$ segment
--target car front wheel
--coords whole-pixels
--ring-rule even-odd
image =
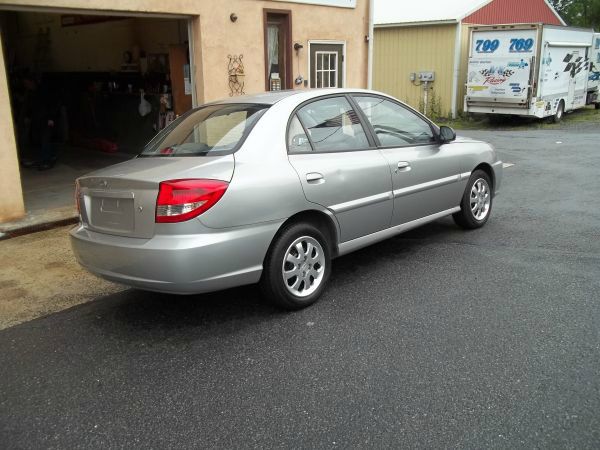
[[[485,172],[481,170],[476,170],[471,174],[460,205],[461,210],[453,215],[454,221],[460,226],[466,229],[473,229],[481,227],[486,223],[489,218],[492,207],[492,200],[491,181],[489,175]]]
[[[291,310],[297,310],[308,306],[316,302],[324,290],[329,276],[331,263],[329,246],[323,233],[316,227],[307,223],[296,223],[285,228],[275,239],[269,251],[265,260],[260,286],[265,296],[276,305]]]

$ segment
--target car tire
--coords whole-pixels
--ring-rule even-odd
[[[557,123],[561,122],[564,115],[564,109],[565,105],[563,100],[560,100],[559,104],[557,108],[556,114],[552,117],[552,121],[553,123]]]
[[[289,310],[297,310],[309,306],[318,300],[325,288],[331,269],[331,257],[330,246],[323,232],[314,225],[307,223],[290,224],[280,231],[272,243],[265,259],[260,285],[263,295],[276,306]]]
[[[456,224],[465,229],[474,229],[482,227],[488,220],[490,216],[493,202],[492,185],[489,175],[482,170],[476,170],[471,174],[462,198],[460,205],[461,210],[453,214],[453,218]]]

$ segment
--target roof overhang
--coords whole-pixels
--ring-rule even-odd
[[[451,25],[459,23],[459,21],[455,19],[450,19],[448,20],[429,21],[409,22],[395,23],[375,24],[374,27],[377,28],[386,28],[407,27],[425,26],[442,25]]]

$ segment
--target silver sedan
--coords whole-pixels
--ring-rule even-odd
[[[459,226],[469,229],[482,227],[490,217],[494,197],[502,179],[502,164],[493,148],[486,143],[457,137],[451,128],[436,125],[405,104],[382,93],[365,90],[334,89],[272,93],[233,98],[201,106],[184,115],[158,134],[135,159],[94,172],[77,180],[77,202],[82,222],[70,232],[73,250],[81,265],[101,277],[141,289],[180,294],[196,294],[259,282],[265,296],[284,308],[296,309],[311,305],[322,294],[331,270],[332,259],[451,214]]]

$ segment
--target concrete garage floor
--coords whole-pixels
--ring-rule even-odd
[[[282,313],[263,303],[254,287],[185,298],[127,290],[104,296],[91,296],[88,303],[0,331],[0,443],[3,448],[74,447],[338,448],[597,448],[600,436],[600,221],[598,167],[600,131],[547,130],[463,133],[492,141],[505,161],[516,164],[506,170],[501,195],[497,197],[490,222],[483,229],[464,233],[447,218],[334,261],[330,287],[318,304],[302,312]]]

